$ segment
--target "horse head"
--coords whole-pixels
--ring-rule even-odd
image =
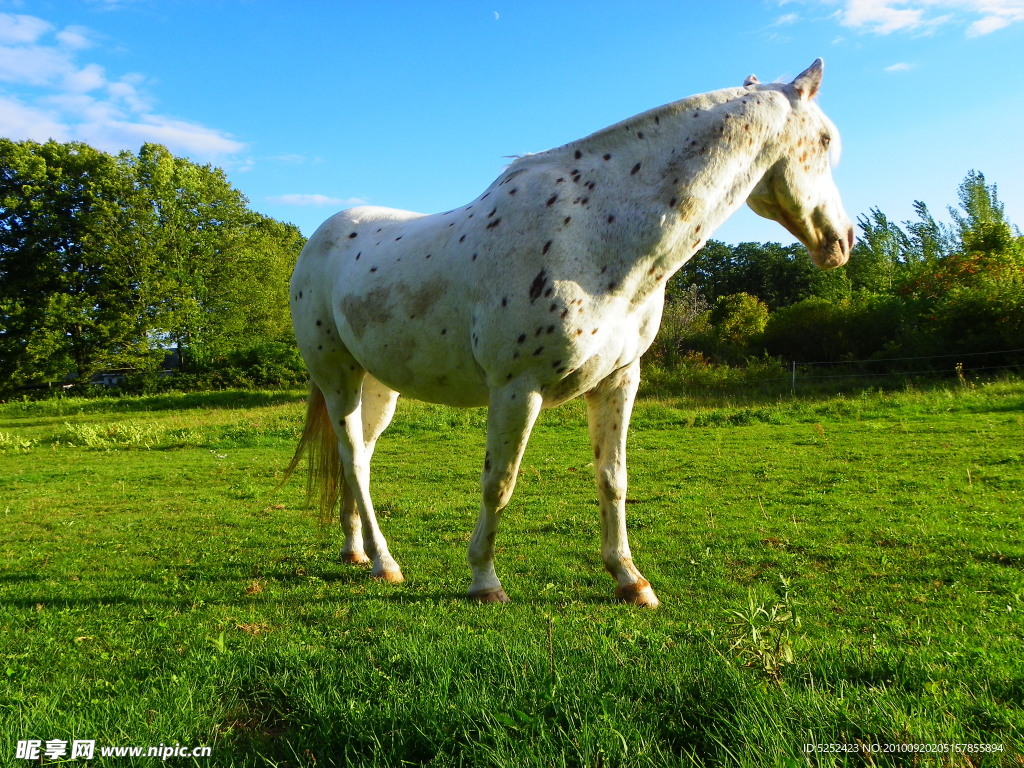
[[[753,75],[745,83],[746,87],[779,90],[789,99],[791,109],[778,142],[783,150],[779,158],[768,169],[748,197],[747,204],[759,215],[778,222],[806,246],[814,262],[821,268],[829,269],[846,264],[854,241],[854,231],[832,177],[830,158],[838,154],[839,137],[834,126],[814,101],[821,83],[824,62],[819,58],[790,84],[761,86]]]

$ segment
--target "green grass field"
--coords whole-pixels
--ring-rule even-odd
[[[1024,383],[1006,383],[766,402],[640,400],[631,432],[629,512],[634,556],[664,602],[660,611],[617,605],[599,557],[599,524],[583,405],[575,403],[541,415],[498,539],[498,569],[512,604],[479,606],[462,600],[469,581],[464,554],[477,509],[485,414],[405,402],[377,450],[373,490],[386,536],[409,581],[400,586],[371,582],[364,569],[339,563],[340,540],[320,530],[296,480],[272,496],[302,425],[302,393],[238,393],[0,404],[0,766],[40,764],[15,758],[18,740],[96,740],[96,758],[66,765],[339,766],[776,766],[875,765],[1024,766]],[[210,746],[211,758],[100,757],[101,746]]]

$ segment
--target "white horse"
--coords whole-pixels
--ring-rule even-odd
[[[362,206],[336,214],[319,227],[300,254],[291,282],[291,309],[296,337],[312,381],[305,428],[288,475],[305,451],[310,453],[309,488],[329,515],[340,495],[345,560],[372,563],[372,575],[396,583],[404,578],[379,528],[369,493],[369,463],[377,439],[392,419],[398,394],[454,406],[488,406],[486,453],[483,462],[481,511],[467,551],[472,574],[469,597],[484,602],[508,600],[493,566],[494,542],[500,516],[513,491],[522,455],[539,411],[585,394],[600,502],[603,562],[617,582],[618,598],[652,608],[660,601],[633,562],[626,532],[626,434],[639,377],[639,359],[653,341],[661,320],[666,282],[744,200],[759,214],[779,222],[805,245],[818,267],[831,268],[845,264],[855,235],[831,176],[829,154],[839,144],[835,128],[814,102],[824,69],[820,58],[790,84],[762,84],[752,75],[742,87],[718,90],[656,108],[558,148],[516,159],[483,194],[464,207],[436,215]]]

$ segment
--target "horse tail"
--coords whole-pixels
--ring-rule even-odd
[[[304,428],[294,455],[284,473],[284,477],[278,487],[283,486],[293,474],[304,454],[308,454],[308,470],[306,487],[307,503],[317,505],[321,523],[325,525],[331,522],[340,497],[344,491],[345,485],[343,468],[338,449],[338,439],[330,418],[323,393],[315,383],[311,382]]]

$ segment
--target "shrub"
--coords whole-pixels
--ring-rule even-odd
[[[296,345],[279,342],[262,342],[251,347],[233,351],[225,355],[204,361],[187,372],[179,373],[157,386],[184,390],[275,387],[287,387],[300,386],[309,379]]]
[[[55,443],[90,448],[96,450],[111,450],[130,447],[147,448],[153,447],[163,435],[164,429],[158,424],[133,421],[125,421],[106,424],[83,423],[77,424],[65,423],[64,429],[55,436]]]
[[[903,341],[908,338],[915,323],[916,314],[913,305],[897,297],[882,295],[862,295],[836,303],[819,298],[808,299],[777,311],[768,319],[762,339],[768,353],[788,360],[807,361],[839,361],[888,356],[898,352]]]
[[[767,305],[755,296],[741,292],[720,297],[716,302],[709,319],[717,337],[725,344],[737,349],[747,349],[764,330],[769,317],[769,310]]]
[[[934,339],[935,343],[947,353],[974,353],[1024,349],[1024,280],[1008,280],[982,286],[956,288],[934,302],[923,323],[923,332]],[[990,364],[994,361],[986,357],[986,363]]]
[[[672,369],[679,365],[695,346],[701,346],[699,339],[710,338],[710,326],[708,317],[710,306],[699,292],[696,286],[690,286],[687,290],[680,292],[666,301],[658,334],[650,349],[645,356],[645,360],[663,368]]]
[[[748,358],[737,366],[715,363],[699,352],[691,352],[679,360],[676,366],[668,368],[644,357],[641,384],[644,394],[656,396],[672,396],[739,391],[747,392],[775,388],[782,382],[788,382],[787,372],[778,360],[767,358]]]
[[[760,336],[768,319],[769,311],[767,305],[759,299],[746,293],[731,294],[717,299],[713,308],[692,287],[683,300],[673,300],[666,305],[658,337],[645,358],[648,362],[670,370],[691,364],[695,356],[720,363],[740,365],[749,357],[760,353]]]
[[[779,355],[786,359],[803,361],[814,360],[837,360],[841,355],[841,346],[838,342],[842,325],[842,316],[836,304],[819,298],[810,298],[779,310],[770,317],[765,329],[763,339],[765,347],[773,354]]]
[[[245,372],[255,386],[291,386],[306,383],[308,376],[304,363],[296,346],[279,342],[268,342],[234,353],[230,358],[233,365]]]

